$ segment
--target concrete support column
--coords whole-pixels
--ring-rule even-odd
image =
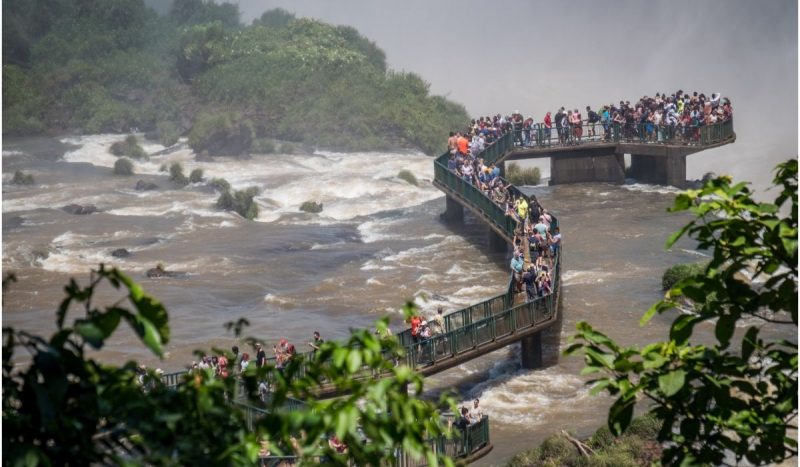
[[[526,337],[521,340],[521,351],[522,367],[526,369],[537,369],[543,367],[542,359],[543,355],[542,338],[541,331],[540,331]]]
[[[554,155],[550,158],[551,164],[550,185],[586,182],[599,182],[624,183],[625,176],[624,171],[624,154],[611,154],[609,155]]]
[[[686,155],[647,155],[631,154],[631,172],[633,177],[638,181],[646,183],[665,185],[671,185],[680,188],[684,188],[686,184]]]
[[[443,216],[444,220],[449,223],[458,224],[463,224],[464,219],[464,215],[463,206],[450,196],[448,195],[446,198],[446,210]]]
[[[488,236],[489,250],[495,252],[502,252],[507,251],[508,247],[506,240],[500,235],[496,232],[490,228],[488,231]]]

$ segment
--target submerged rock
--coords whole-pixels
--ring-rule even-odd
[[[136,184],[135,189],[135,190],[140,191],[144,191],[155,190],[159,188],[158,185],[155,184],[151,182],[144,182],[146,181],[139,179]]]
[[[131,252],[124,248],[120,248],[113,250],[111,253],[112,256],[118,258],[126,258],[131,256],[132,254]]]
[[[159,264],[154,268],[149,269],[146,274],[148,278],[154,278],[167,277],[172,278],[185,276],[186,274],[185,272],[171,271],[167,271],[162,264]]]
[[[86,215],[98,212],[102,212],[94,205],[89,204],[89,205],[70,204],[61,208],[64,212],[75,215]]]

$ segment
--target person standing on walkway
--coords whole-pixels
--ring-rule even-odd
[[[255,343],[256,355],[256,364],[257,368],[261,368],[265,366],[266,362],[266,354],[262,347],[262,343]]]

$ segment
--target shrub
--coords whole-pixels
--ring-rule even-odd
[[[229,191],[231,187],[228,181],[222,178],[212,178],[207,184],[212,187],[221,192],[225,192]]]
[[[668,290],[681,279],[698,274],[703,274],[708,262],[702,262],[698,263],[682,263],[669,267],[664,273],[662,277],[662,286],[663,290]]]
[[[320,213],[323,209],[323,203],[318,203],[314,201],[307,201],[302,203],[299,209],[302,211],[310,213]]]
[[[397,176],[401,179],[407,182],[412,185],[417,186],[418,186],[418,182],[415,176],[408,170],[403,169],[399,172]]]
[[[534,167],[525,169],[521,169],[515,162],[508,165],[506,172],[506,177],[508,181],[517,186],[526,185],[537,185],[540,183],[541,175],[538,167]]]
[[[251,150],[251,152],[262,154],[271,154],[275,152],[276,148],[275,143],[271,140],[262,138],[254,141]]]
[[[110,153],[118,157],[126,156],[131,159],[148,159],[148,155],[140,145],[134,135],[128,135],[125,140],[113,143],[109,149]]]
[[[167,172],[168,170],[168,168],[166,164],[162,164],[159,168],[159,172]]]
[[[291,143],[285,143],[283,144],[282,144],[280,149],[279,152],[283,154],[294,154],[295,150],[295,146]]]
[[[129,176],[134,174],[133,165],[129,159],[122,157],[117,160],[114,165],[113,172],[114,175]]]
[[[166,121],[157,123],[157,133],[158,139],[161,144],[165,146],[171,146],[177,143],[179,138],[178,128],[173,122]]]
[[[199,168],[195,168],[190,174],[189,179],[190,183],[198,183],[203,181],[204,180],[203,175],[203,170]]]
[[[170,180],[177,184],[181,186],[185,186],[189,184],[189,180],[183,173],[183,169],[181,163],[173,163],[170,167]]]
[[[217,201],[217,207],[227,211],[234,211],[246,219],[251,220],[256,218],[259,212],[257,203],[253,199],[258,193],[258,189],[253,186],[244,190],[237,191],[233,194],[228,190],[221,193]]]
[[[26,174],[19,170],[14,173],[14,177],[11,181],[12,184],[21,185],[31,185],[35,182],[32,174]]]

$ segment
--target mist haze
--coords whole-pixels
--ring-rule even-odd
[[[798,96],[797,1],[632,1],[594,2],[580,0],[566,4],[515,1],[496,4],[476,1],[398,2],[358,0],[331,2],[316,0],[239,0],[242,23],[249,24],[267,10],[280,7],[299,16],[352,26],[385,51],[390,68],[417,73],[430,83],[432,93],[444,95],[465,105],[473,116],[519,111],[540,121],[546,112],[562,106],[581,109],[662,92],[686,91],[717,92],[732,99],[737,143],[687,157],[687,177],[698,178],[710,170],[753,182],[757,189],[766,187],[772,179],[771,169],[780,161],[797,156]]]

